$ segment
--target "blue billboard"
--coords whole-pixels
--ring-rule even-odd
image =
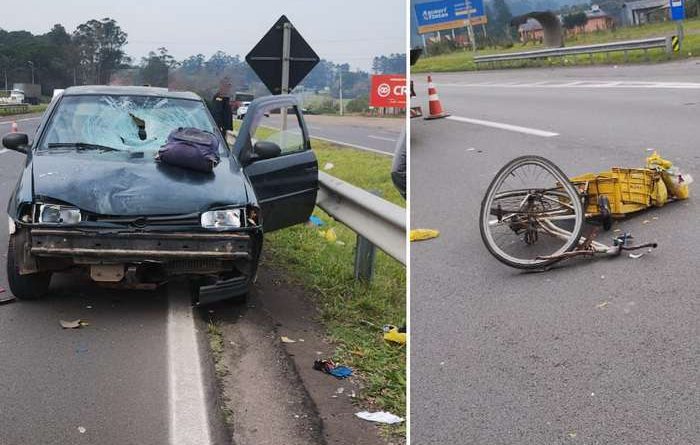
[[[422,34],[424,33],[466,26],[470,20],[472,25],[477,24],[486,23],[483,0],[441,0],[432,2],[415,4],[414,8],[418,27],[418,32]]]
[[[672,20],[682,20],[685,18],[685,14],[684,1],[682,0],[670,0],[671,16]]]

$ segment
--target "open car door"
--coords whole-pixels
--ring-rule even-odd
[[[282,95],[259,98],[253,101],[249,107],[232,150],[232,154],[237,157],[252,185],[262,212],[263,230],[267,232],[287,227],[307,221],[315,206],[318,183],[318,166],[316,157],[311,149],[309,135],[298,102],[293,96]],[[286,125],[283,125],[283,110],[287,111]]]

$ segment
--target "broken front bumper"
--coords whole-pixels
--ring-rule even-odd
[[[197,260],[227,260],[252,259],[254,255],[253,237],[248,233],[207,233],[167,232],[104,232],[70,229],[32,228],[30,254],[39,257],[70,257],[79,262],[88,262],[92,260],[104,261],[137,262],[148,261],[165,262],[178,259]]]

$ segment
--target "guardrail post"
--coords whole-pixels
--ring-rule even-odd
[[[354,278],[369,283],[373,278],[376,248],[370,241],[358,233],[357,233],[354,267]],[[377,190],[370,190],[371,193],[377,196],[381,197],[381,192]]]

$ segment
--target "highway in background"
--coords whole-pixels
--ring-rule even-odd
[[[341,116],[305,115],[307,126],[311,137],[328,141],[352,146],[367,151],[389,154],[394,153],[396,143],[405,124],[405,120],[401,118],[371,118],[359,116]],[[281,122],[278,115],[273,115],[266,119],[270,122],[264,125],[280,126]]]
[[[616,223],[613,228],[631,232],[638,241],[659,241],[659,249],[640,258],[584,259],[567,262],[545,273],[524,273],[501,264],[488,253],[481,240],[477,221],[481,200],[495,173],[511,159],[524,154],[539,154],[558,164],[569,176],[614,167],[642,167],[652,148],[700,180],[700,156],[697,133],[700,110],[700,66],[696,60],[665,65],[558,69],[529,69],[433,75],[442,104],[453,118],[434,121],[411,120],[411,226],[440,229],[440,238],[411,245],[411,439],[418,444],[470,443],[497,444],[694,444],[700,436],[700,395],[697,384],[700,366],[700,312],[697,258],[700,247],[698,183],[692,185],[691,199],[648,211]],[[427,87],[423,73],[414,77],[420,103],[427,111]],[[611,242],[611,231],[597,236],[600,241]]]

